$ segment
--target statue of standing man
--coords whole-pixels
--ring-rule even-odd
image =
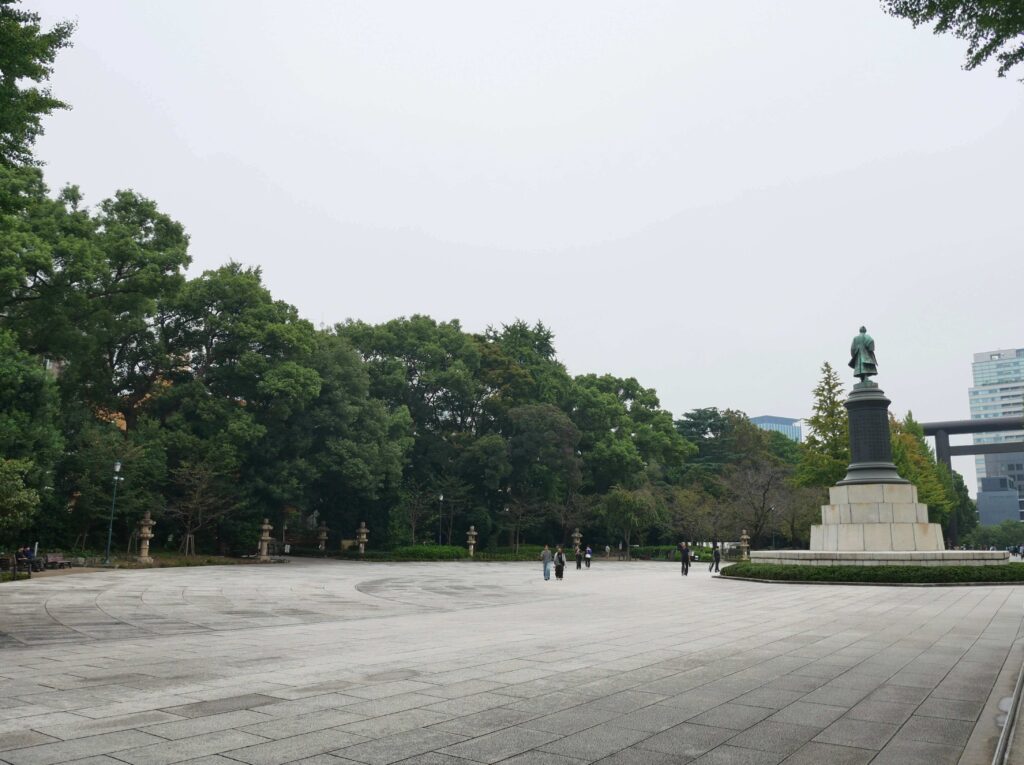
[[[851,349],[851,358],[848,365],[854,370],[854,375],[860,379],[862,384],[867,383],[867,378],[877,374],[877,361],[874,351],[875,346],[873,338],[867,334],[865,326],[860,326],[860,334],[853,339]]]

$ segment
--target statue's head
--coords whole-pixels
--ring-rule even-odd
[[[859,330],[860,333],[866,333],[867,331],[865,326],[861,326]]]

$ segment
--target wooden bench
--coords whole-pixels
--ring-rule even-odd
[[[72,567],[72,562],[65,559],[61,553],[49,553],[44,556],[44,564],[46,569],[59,569]]]

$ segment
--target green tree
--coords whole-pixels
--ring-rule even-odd
[[[813,391],[814,401],[812,407],[813,415],[806,420],[808,431],[803,447],[803,452],[796,473],[796,482],[804,486],[831,486],[843,478],[850,459],[849,448],[848,416],[843,404],[844,396],[843,386],[838,375],[829,363],[825,362],[821,369],[821,379]]]
[[[40,494],[26,483],[34,464],[29,460],[0,459],[0,540],[12,544],[17,544],[17,534],[26,527],[40,505]]]
[[[892,16],[909,20],[916,27],[920,25],[933,25],[934,34],[950,34],[969,43],[964,69],[973,70],[994,57],[999,64],[997,74],[1002,78],[1014,67],[1024,61],[1024,11],[1019,0],[883,0],[883,8]]]
[[[16,9],[17,0],[0,0],[0,164],[11,165],[31,164],[33,160],[31,150],[36,139],[42,132],[41,118],[58,109],[68,108],[66,104],[52,96],[50,89],[42,84],[49,79],[56,56],[61,49],[69,46],[74,23],[66,21],[60,22],[47,31],[42,29],[38,13]]]
[[[925,440],[923,430],[909,411],[903,421],[890,418],[893,461],[901,477],[910,481],[918,488],[918,501],[929,505],[929,520],[942,524],[945,530],[948,526],[950,516],[957,504],[957,499],[952,491],[952,482],[946,481],[933,453]]]
[[[664,519],[662,509],[648,488],[628,489],[621,487],[613,487],[603,498],[601,506],[601,514],[609,532],[623,540],[627,559],[631,557],[631,541],[635,532],[662,523]]]
[[[688,482],[701,482],[708,491],[716,491],[719,484],[717,480],[730,466],[757,461],[765,456],[768,449],[766,432],[756,427],[743,412],[728,409],[720,411],[716,407],[691,410],[675,423],[676,429],[685,441],[696,446],[697,454],[687,459],[685,474]]]

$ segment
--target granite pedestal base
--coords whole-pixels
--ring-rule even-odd
[[[909,551],[836,551],[781,550],[777,551],[751,551],[751,562],[780,565],[849,566],[978,566],[1003,565],[1009,562],[1009,553],[1005,551],[971,551],[949,550],[927,552]]]
[[[811,526],[810,551],[751,551],[751,559],[756,562],[797,565],[996,565],[1007,563],[1010,555],[1004,552],[945,551],[941,525],[929,522],[927,505],[918,502],[917,488],[911,483],[861,483],[830,487],[830,503],[821,508],[822,524]]]

